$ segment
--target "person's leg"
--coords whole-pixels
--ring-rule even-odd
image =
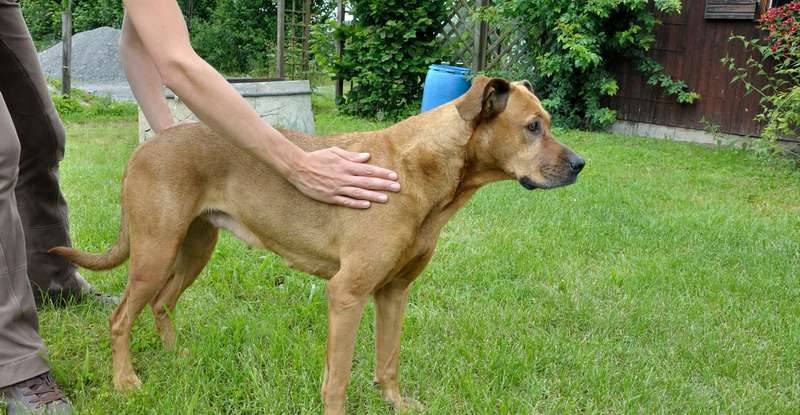
[[[71,404],[58,387],[50,372],[50,367],[47,361],[47,351],[38,332],[38,317],[26,265],[26,243],[15,193],[22,149],[12,117],[1,91],[0,93],[0,401],[4,401],[8,415],[43,413],[55,414],[67,414],[71,412]],[[9,24],[17,22],[13,16],[21,18],[18,5],[7,0],[0,0],[0,51],[5,48],[4,40],[9,32]],[[10,64],[5,59],[9,57],[0,52],[0,70],[4,71]],[[1,79],[1,86],[9,79]]]
[[[9,415],[25,413],[51,413],[68,414],[72,405],[60,390],[49,372],[50,368],[46,359],[47,351],[38,333],[38,322],[36,307],[27,274],[24,234],[17,208],[14,189],[17,179],[20,146],[12,120],[3,98],[0,93],[0,401],[4,401]],[[0,15],[3,6],[0,0]]]
[[[26,271],[25,244],[23,232],[17,208],[14,190],[17,176],[20,147],[14,127],[1,95],[0,96],[0,388],[14,384],[49,371],[49,366],[46,361],[46,349],[38,333],[38,323],[35,305]]]
[[[59,187],[58,176],[58,165],[64,154],[65,132],[50,97],[31,37],[22,17],[18,4],[12,0],[0,0],[0,92],[3,96],[21,144],[18,180],[16,190],[18,209],[25,235],[28,273],[38,301],[40,293],[47,293],[55,297],[79,295],[86,288],[76,276],[74,267],[60,256],[48,254],[47,249],[57,246],[69,246],[67,207]]]

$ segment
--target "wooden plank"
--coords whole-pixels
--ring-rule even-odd
[[[303,21],[302,55],[301,63],[303,72],[306,73],[309,71],[309,48],[310,32],[311,0],[304,0]]]
[[[278,0],[277,9],[277,32],[276,65],[276,70],[278,78],[283,78],[285,74],[284,69],[285,38],[285,0]]]
[[[71,52],[72,46],[71,42],[72,38],[72,0],[68,0],[67,9],[62,14],[62,95],[69,96],[71,92]]]
[[[753,20],[756,16],[758,8],[758,0],[706,0],[706,6],[704,15],[706,19],[727,19],[734,20],[738,19],[745,20]]]
[[[739,5],[752,5],[758,2],[758,0],[706,0],[706,4],[707,8],[710,5],[718,6],[723,5],[721,6],[732,5],[730,6]]]
[[[190,34],[191,32],[192,21],[193,9],[193,0],[187,0],[187,7],[186,5],[187,11],[187,16],[186,20],[187,26],[187,30]]]
[[[337,77],[335,84],[335,104],[340,105],[343,101],[343,91],[344,81],[341,77]],[[344,17],[345,13],[343,0],[337,0],[337,24],[341,25],[344,21]],[[337,38],[335,41],[336,59],[341,60],[343,56],[343,42]]]
[[[762,14],[766,12],[770,6],[771,0],[760,0],[760,7],[759,12]]]
[[[487,40],[488,32],[488,24],[484,20],[480,19],[475,22],[473,50],[473,55],[472,53],[473,60],[472,69],[476,72],[482,71],[486,65]],[[483,7],[488,5],[488,0],[475,0],[476,9],[480,9]]]

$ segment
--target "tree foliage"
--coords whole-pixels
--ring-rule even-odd
[[[277,0],[193,0],[191,13],[189,17],[188,0],[177,0],[187,20],[191,19],[190,32],[193,46],[199,54],[220,71],[231,74],[262,74],[275,64],[275,49],[277,22]],[[61,39],[61,14],[65,7],[63,0],[21,0],[22,10],[33,38],[39,48],[47,47]],[[73,0],[73,25],[75,34],[104,26],[121,28],[124,8],[119,0]],[[330,14],[334,4],[332,0],[312,0],[312,22],[326,19]]]
[[[662,67],[646,55],[655,42],[655,29],[659,23],[654,15],[653,8],[666,13],[681,13],[681,0],[590,0],[584,1],[560,0],[507,0],[495,2],[493,7],[482,13],[495,24],[511,24],[522,36],[527,46],[527,57],[513,66],[508,76],[515,78],[527,78],[532,81],[539,95],[544,98],[546,107],[556,115],[555,119],[562,125],[570,127],[601,128],[616,120],[616,112],[604,104],[606,98],[617,94],[619,87],[610,65],[622,58],[632,59],[640,71],[647,75],[649,84],[660,86],[665,95],[673,96],[679,103],[691,103],[700,98],[698,94],[689,90],[686,84],[665,74]]]
[[[748,39],[742,36],[731,36],[731,41],[740,42],[751,54],[742,68],[732,57],[726,57],[722,61],[729,69],[735,73],[732,82],[743,82],[747,93],[756,93],[760,96],[761,110],[755,118],[764,126],[760,140],[756,140],[754,148],[759,152],[769,152],[782,149],[775,143],[782,137],[800,137],[800,33],[800,1],[795,1],[780,7],[771,9],[761,17],[760,27],[765,35],[763,38]],[[795,150],[793,155],[800,158],[800,153]]]
[[[274,0],[215,0],[208,10],[199,10],[199,14],[194,18],[195,8],[193,12],[191,38],[195,50],[219,71],[230,74],[265,73],[275,61],[275,48],[277,24],[277,9]],[[209,17],[203,18],[203,13]]]
[[[60,0],[20,0],[20,5],[31,35],[39,47],[46,47],[60,40],[61,36],[61,13],[67,6]],[[115,0],[75,0],[73,6],[73,28],[76,33],[104,26],[120,28],[122,22],[123,10],[121,3]]]
[[[443,26],[448,2],[437,0],[353,0],[353,23],[337,26],[332,34],[344,40],[345,45],[342,59],[335,58],[326,62],[330,74],[352,81],[354,86],[347,95],[342,108],[347,113],[364,116],[395,118],[408,112],[410,106],[417,104],[422,92],[422,84],[429,65],[439,61],[439,49],[435,38]],[[324,42],[326,30],[317,28],[316,51],[331,49]]]

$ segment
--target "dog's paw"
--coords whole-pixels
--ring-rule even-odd
[[[390,404],[395,413],[422,412],[426,410],[426,406],[417,400],[412,398],[402,397],[399,402],[395,401],[389,401]]]
[[[122,375],[114,378],[114,382],[115,388],[118,392],[124,392],[137,390],[141,388],[142,384],[137,375],[132,373],[128,375]]]

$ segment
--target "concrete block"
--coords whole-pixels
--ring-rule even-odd
[[[294,81],[264,81],[231,83],[262,119],[274,126],[287,128],[314,135],[315,129],[314,119],[311,105],[311,90],[309,80],[296,80]],[[179,122],[197,119],[184,103],[168,89],[165,94],[175,122]],[[139,138],[140,142],[150,138],[153,134],[146,119],[140,109],[139,114]]]

